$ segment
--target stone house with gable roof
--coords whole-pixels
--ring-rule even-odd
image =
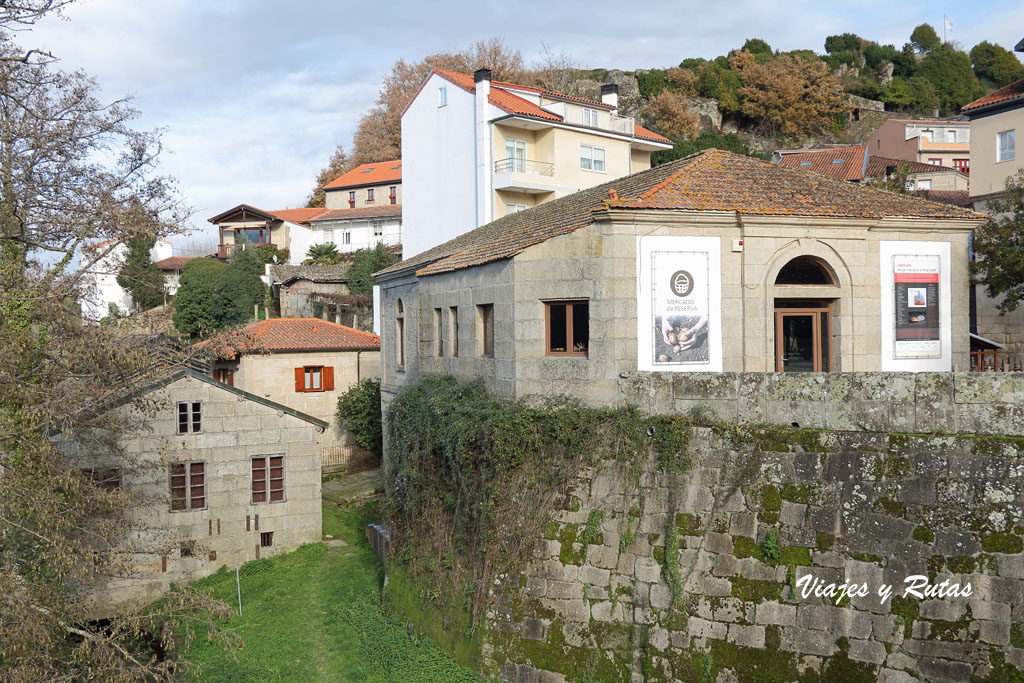
[[[712,149],[501,218],[375,274],[382,291],[382,390],[385,403],[421,372],[484,378],[491,392],[511,400],[531,395],[567,394],[598,405],[615,402],[620,373],[647,370],[666,372],[916,371],[966,369],[968,361],[968,235],[984,218],[964,208],[932,202]]]

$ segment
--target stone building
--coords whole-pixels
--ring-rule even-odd
[[[285,552],[321,539],[320,441],[328,424],[322,420],[269,399],[217,381],[193,369],[181,369],[151,386],[142,397],[149,405],[145,429],[122,437],[123,454],[113,455],[100,434],[79,434],[62,445],[71,462],[94,476],[99,472],[105,485],[120,488],[132,497],[127,523],[132,529],[125,539],[134,572],[130,576],[110,578],[101,585],[97,607],[136,598],[154,599],[172,584],[190,582],[213,573],[222,566],[232,567],[250,560]],[[131,402],[115,410],[132,411]]]
[[[537,394],[567,394],[598,404],[615,403],[615,386],[622,372],[947,371],[968,366],[968,234],[984,219],[968,210],[779,166],[718,150],[707,151],[506,216],[378,273],[382,316],[382,389],[385,402],[421,372],[484,378],[493,393],[511,399]]]

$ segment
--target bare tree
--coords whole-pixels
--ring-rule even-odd
[[[90,623],[90,596],[100,580],[130,572],[133,527],[126,512],[137,502],[126,492],[110,491],[72,466],[53,441],[57,432],[72,436],[88,432],[106,436],[96,447],[112,457],[119,455],[120,437],[145,422],[146,404],[127,414],[104,409],[150,383],[154,359],[137,345],[113,338],[111,329],[83,324],[76,313],[82,272],[122,243],[136,237],[154,238],[179,231],[188,214],[175,194],[172,180],[152,174],[161,147],[157,135],[134,131],[128,126],[135,113],[126,100],[100,103],[95,83],[84,74],[60,72],[51,60],[15,45],[11,33],[68,4],[57,0],[0,1],[0,349],[0,565],[0,680],[113,680],[167,679],[175,673],[175,657],[160,660],[140,647],[143,638],[155,638],[171,651],[199,627],[210,629],[223,606],[189,590],[175,592],[157,606],[125,606],[102,628]],[[76,264],[83,245],[102,243]]]

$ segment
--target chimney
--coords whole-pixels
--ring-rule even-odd
[[[493,157],[492,134],[489,119],[489,98],[491,75],[491,69],[481,68],[474,72],[475,90],[475,149],[477,169],[476,184],[477,193],[476,216],[477,227],[491,222],[493,214]]]
[[[602,103],[613,107],[612,114],[617,114],[618,97],[619,87],[617,84],[603,84],[600,91]]]

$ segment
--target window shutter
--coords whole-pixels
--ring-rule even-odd
[[[333,366],[325,366],[323,369],[323,391],[334,391],[334,370]]]
[[[294,369],[295,385],[295,392],[304,392],[304,367],[298,367]]]

